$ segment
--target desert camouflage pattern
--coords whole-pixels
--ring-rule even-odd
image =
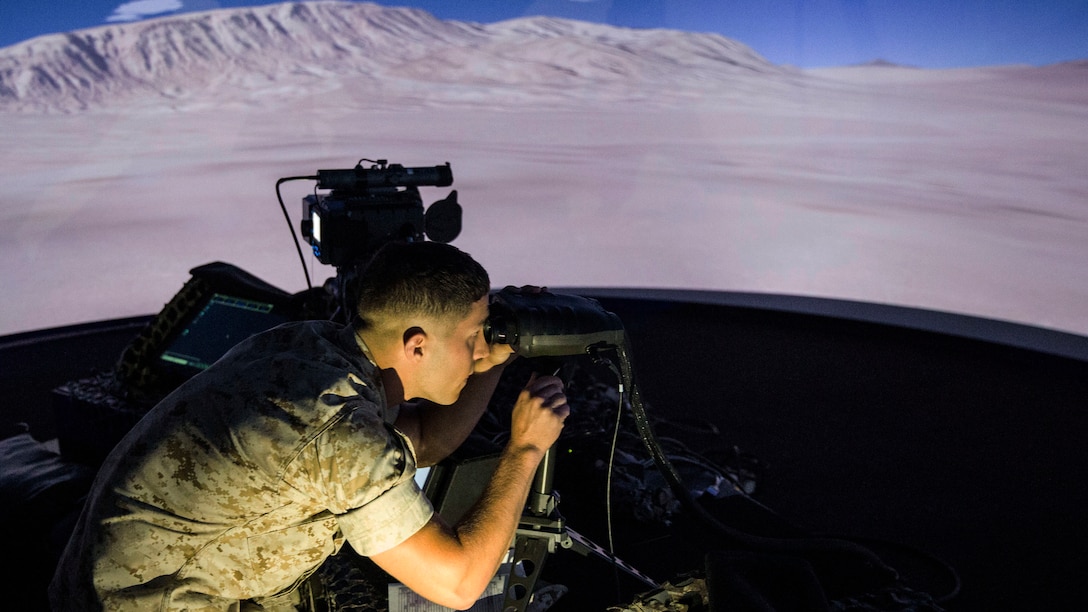
[[[428,521],[433,510],[415,482],[415,454],[409,440],[392,427],[397,411],[386,406],[376,366],[365,357],[351,329],[317,321],[284,325],[243,342],[206,371],[184,384],[146,415],[112,453],[103,466],[54,579],[51,595],[56,610],[247,610],[247,600],[273,607],[347,541],[362,556],[384,551],[407,539]]]

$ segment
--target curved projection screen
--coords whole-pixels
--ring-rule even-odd
[[[453,186],[420,188],[426,205],[457,189],[464,212],[463,230],[454,242],[488,267],[495,285],[704,289],[836,298],[960,313],[1088,335],[1088,41],[1084,3],[1030,3],[1023,14],[990,3],[724,2],[418,2],[413,9],[346,1],[258,5],[171,0],[124,3],[113,0],[50,13],[43,3],[3,3],[0,57],[0,206],[5,224],[0,249],[0,334],[158,312],[199,264],[227,261],[288,292],[306,287],[291,233],[298,233],[303,198],[315,192],[312,180],[283,186],[290,230],[276,200],[276,179],[350,167],[365,157],[413,166],[452,165]],[[311,257],[307,265],[316,285],[335,272]]]

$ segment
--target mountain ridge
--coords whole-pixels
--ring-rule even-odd
[[[186,102],[260,98],[261,93],[344,87],[394,98],[400,93],[417,94],[422,84],[429,87],[428,96],[458,100],[457,88],[478,87],[504,96],[521,89],[511,100],[536,95],[555,100],[585,95],[621,98],[647,95],[639,90],[694,92],[725,88],[745,77],[792,74],[791,69],[775,66],[743,44],[719,35],[665,30],[637,30],[550,17],[527,17],[490,24],[441,20],[423,10],[330,0],[319,2],[295,2],[176,15],[130,24],[110,25],[39,37],[0,50],[0,111],[66,112],[137,105],[168,106]]]

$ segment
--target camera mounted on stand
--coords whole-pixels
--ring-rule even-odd
[[[300,233],[310,246],[315,257],[323,264],[337,268],[336,277],[328,280],[320,296],[332,302],[330,319],[347,318],[351,312],[348,288],[358,272],[381,246],[390,242],[417,242],[427,240],[448,244],[459,235],[462,227],[462,212],[456,189],[425,209],[419,188],[423,186],[447,187],[454,182],[450,163],[431,167],[408,167],[398,164],[390,164],[384,159],[374,160],[362,159],[354,168],[321,170],[314,176],[294,178],[316,180],[315,193],[304,197]]]
[[[445,199],[437,201],[425,210],[419,190],[420,186],[447,187],[454,181],[450,164],[428,167],[407,167],[376,159],[369,168],[363,167],[363,159],[352,169],[318,170],[316,189],[331,190],[323,195],[317,193],[303,197],[303,216],[301,232],[320,262],[341,269],[367,261],[380,246],[391,241],[421,241],[425,239],[448,244],[460,234],[462,210],[457,201],[457,191],[453,190]]]

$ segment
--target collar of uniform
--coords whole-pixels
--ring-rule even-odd
[[[357,330],[353,330],[355,338],[360,349],[371,364],[378,368],[378,366],[369,348]]]

